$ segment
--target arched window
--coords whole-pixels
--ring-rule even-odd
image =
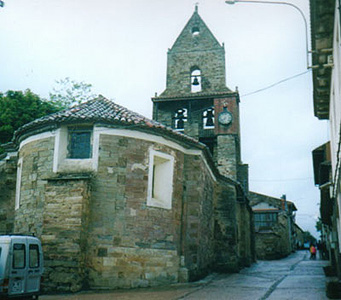
[[[192,33],[193,37],[198,36],[200,34],[200,30],[198,26],[194,26],[192,29]]]
[[[185,130],[184,129],[184,125],[187,120],[187,109],[185,108],[181,108],[176,111],[174,115],[174,129],[181,131]]]
[[[212,107],[210,108],[209,108],[204,111],[203,112],[202,116],[203,124],[203,128],[206,129],[213,129],[214,127],[214,108]]]
[[[202,90],[201,79],[201,73],[200,69],[194,69],[191,73],[191,92],[193,93],[200,92]]]

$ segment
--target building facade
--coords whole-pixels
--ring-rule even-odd
[[[15,232],[25,234],[33,233],[42,240],[46,267],[44,288],[48,291],[77,291],[83,288],[122,288],[141,287],[194,280],[214,271],[236,271],[252,261],[251,238],[252,214],[239,183],[220,174],[213,161],[206,146],[189,137],[141,116],[100,97],[71,109],[42,118],[25,125],[17,131],[12,143],[6,145],[7,155],[1,162],[2,170],[11,170],[0,174],[11,186],[7,193],[0,195],[2,206],[7,202],[8,218],[3,218],[0,223],[2,233]],[[238,231],[237,222],[244,222],[244,231]]]
[[[152,99],[153,103],[153,119],[158,121],[207,145],[220,173],[243,183],[247,191],[247,179],[248,166],[241,163],[240,136],[239,103],[240,102],[238,91],[232,91],[226,87],[225,52],[224,46],[219,43],[201,18],[196,7],[195,11],[167,54],[167,78],[165,91]]]
[[[275,259],[279,259],[287,256],[297,249],[297,238],[295,223],[295,211],[297,210],[294,203],[286,200],[284,194],[281,199],[268,196],[257,193],[251,192],[249,194],[250,202],[254,215],[255,235],[256,255],[258,259],[263,259],[268,260]]]
[[[323,224],[323,230],[322,237],[325,239],[329,249],[331,266],[340,280],[341,278],[341,261],[340,257],[341,249],[341,192],[340,185],[341,155],[340,151],[341,139],[341,87],[340,83],[341,77],[341,56],[340,35],[341,31],[340,24],[340,0],[334,0],[322,1],[320,0],[310,0],[311,14],[311,32],[313,56],[313,77],[314,99],[314,115],[321,120],[329,120],[330,130],[330,142],[318,148],[313,151],[315,183],[320,189],[321,193],[321,217]]]
[[[36,120],[23,126],[17,130],[11,143],[5,144],[6,154],[0,161],[0,205],[4,212],[0,217],[0,233],[34,234],[42,240],[45,262],[44,291],[78,291],[85,288],[102,289],[144,287],[195,280],[213,271],[234,272],[254,262],[253,215],[248,201],[247,166],[241,163],[239,123],[239,94],[226,88],[224,47],[219,44],[200,17],[196,8],[193,15],[168,54],[167,87],[161,95],[152,99],[154,120],[150,120],[112,102],[102,96],[74,107]]]

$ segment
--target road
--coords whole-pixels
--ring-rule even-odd
[[[268,261],[259,261],[251,266],[250,268],[246,268],[235,274],[213,274],[200,281],[187,284],[178,284],[160,288],[152,288],[129,290],[122,290],[107,292],[83,292],[71,295],[47,295],[40,298],[42,300],[55,300],[59,299],[64,300],[88,300],[92,299],[105,300],[109,299],[130,300],[138,300],[142,299],[151,300],[165,299],[170,300],[182,299],[189,300],[223,300],[227,299],[236,300],[263,300],[267,299],[272,300],[279,300],[292,299],[303,300],[307,299],[312,300],[321,300],[328,299],[325,295],[325,278],[322,267],[328,264],[326,261],[318,260],[309,260],[309,255],[308,251],[299,251],[286,258],[280,260]]]

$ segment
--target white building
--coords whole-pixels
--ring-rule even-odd
[[[331,264],[337,272],[339,279],[341,279],[341,193],[340,185],[341,145],[341,53],[340,36],[341,32],[340,25],[340,0],[310,0],[311,12],[311,28],[313,59],[314,115],[321,120],[329,120],[330,128],[330,146],[315,148],[314,163],[315,181],[321,190],[321,216],[326,226],[326,219],[331,221],[325,228],[328,234],[326,238],[329,245]],[[327,173],[328,165],[328,161],[330,161],[330,167]]]

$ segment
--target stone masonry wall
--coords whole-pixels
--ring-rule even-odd
[[[43,216],[45,193],[46,178],[52,174],[52,167],[54,143],[54,138],[51,137],[30,142],[22,147],[20,150],[19,158],[23,158],[22,167],[20,199],[20,207],[15,212],[15,232],[23,234],[30,234],[34,233],[36,236],[40,237],[42,233],[43,221]]]
[[[100,134],[98,172],[90,174],[54,174],[52,170],[54,137],[32,141],[21,148],[19,157],[23,159],[20,206],[15,213],[15,230],[21,233],[34,233],[41,238],[44,251],[46,272],[43,290],[48,291],[77,291],[83,288],[127,288],[152,286],[196,279],[206,274],[213,269],[236,270],[238,265],[236,225],[235,218],[235,187],[225,182],[214,182],[202,157],[189,155],[165,145],[134,138]],[[174,156],[174,169],[172,203],[172,209],[165,209],[147,206],[148,171],[150,149]]]
[[[237,152],[238,154],[238,145],[237,147],[238,140],[237,142],[238,137],[233,135],[219,135],[217,142],[217,165],[219,172],[223,175],[233,179],[237,181],[238,169],[238,164],[239,162]]]
[[[92,195],[89,231],[88,258],[89,284],[91,288],[121,288],[142,287],[168,283],[177,282],[180,262],[179,257],[179,247],[183,184],[183,154],[168,147],[141,140],[102,134],[100,138],[99,166],[97,175],[92,182]],[[147,197],[149,152],[149,148],[172,155],[175,159],[173,186],[172,210],[146,206]]]
[[[252,217],[251,214],[253,213],[248,210],[247,203],[243,202],[237,202],[236,208],[237,214],[236,213],[238,228],[238,253],[240,265],[240,269],[247,266],[250,266],[254,259],[254,255],[252,247],[252,234],[253,234],[251,226]]]
[[[256,232],[256,254],[258,259],[279,259],[288,256],[291,252],[289,236],[288,223],[287,215],[286,217],[283,212],[278,215],[278,224],[271,229],[273,230],[266,232]]]
[[[265,230],[260,229],[259,231],[255,232],[255,241],[256,255],[258,259],[278,259],[286,256],[291,253],[291,241],[289,233],[290,226],[289,223],[290,220],[285,209],[285,204],[284,200],[256,193],[250,192],[249,194],[251,207],[261,203],[266,203],[276,209],[278,209],[277,222],[272,227]]]
[[[214,228],[215,248],[215,260],[214,269],[218,271],[229,272],[235,272],[239,270],[239,263],[237,237],[236,200],[237,196],[235,187],[224,182],[221,181],[215,192],[215,224]]]
[[[69,291],[74,292],[86,287],[86,283],[85,256],[87,247],[89,204],[90,195],[89,184],[89,179],[79,178],[50,179],[46,185],[45,192],[45,199],[43,217],[43,230],[41,238],[45,257],[44,291]]]
[[[197,156],[191,156],[187,155],[185,161],[185,179],[184,214],[183,252],[185,259],[185,266],[188,271],[188,279],[193,280],[197,279],[208,273],[213,268],[215,256],[214,241],[214,193],[215,183],[205,167],[201,158]]]
[[[225,61],[224,50],[222,49],[217,49],[205,51],[181,52],[178,53],[174,52],[169,52],[168,55],[167,80],[167,87],[162,96],[175,95],[187,95],[191,94],[191,68],[196,66],[201,69],[202,91],[203,92],[207,93],[227,90],[225,83]]]
[[[5,234],[14,233],[14,212],[15,194],[16,182],[17,160],[17,156],[11,156],[0,161],[0,234]]]
[[[168,53],[167,72],[167,87],[163,95],[177,95],[190,94],[191,81],[190,76],[192,67],[197,67],[201,70],[202,92],[209,92],[226,91],[225,74],[225,52],[224,47],[219,44],[199,15],[195,12],[181,33]],[[199,34],[192,34],[195,28]]]

